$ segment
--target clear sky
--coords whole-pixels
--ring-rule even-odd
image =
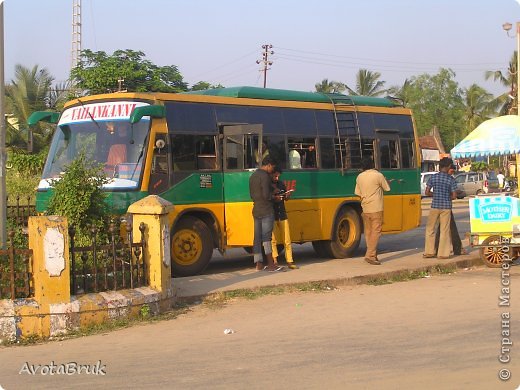
[[[263,79],[255,60],[261,59],[262,44],[272,44],[274,53],[269,59],[274,62],[267,74],[267,87],[312,91],[316,83],[326,78],[355,87],[355,76],[360,67],[379,72],[387,87],[402,84],[406,78],[425,73],[435,74],[441,66],[455,70],[457,80],[463,88],[475,82],[496,95],[505,91],[500,85],[484,79],[484,70],[505,70],[516,46],[516,39],[508,38],[502,27],[502,23],[520,21],[520,4],[514,0],[264,0],[82,0],[82,48],[111,53],[118,49],[143,50],[147,59],[158,65],[176,65],[189,86],[201,80],[226,86],[262,86]],[[36,65],[47,68],[58,82],[68,78],[71,63],[72,13],[72,0],[4,0],[5,78],[9,83],[14,75],[14,66],[18,63],[28,67]]]

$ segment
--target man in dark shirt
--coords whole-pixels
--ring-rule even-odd
[[[253,252],[256,269],[260,270],[264,269],[263,265],[262,250],[263,246],[267,261],[267,265],[265,269],[271,272],[280,271],[284,268],[276,266],[273,259],[271,243],[274,220],[273,200],[280,200],[280,195],[274,195],[270,173],[271,175],[276,165],[269,155],[263,159],[261,167],[252,174],[249,181],[250,196],[253,201],[254,237]]]

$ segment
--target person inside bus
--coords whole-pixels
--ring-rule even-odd
[[[303,165],[304,168],[315,168],[317,167],[316,160],[316,152],[315,147],[312,143],[311,145],[309,145],[303,157],[304,162]]]
[[[262,142],[262,156],[259,155],[259,150],[257,149],[254,151],[255,155],[255,159],[257,164],[260,165],[264,159],[268,156],[269,156],[269,151],[268,146],[266,142]]]
[[[274,219],[274,224],[272,238],[272,252],[275,265],[278,265],[277,259],[278,255],[278,251],[276,237],[278,234],[282,237],[285,250],[285,258],[289,269],[298,269],[298,266],[294,262],[292,252],[291,240],[289,224],[287,213],[285,207],[285,200],[289,199],[291,192],[287,192],[285,184],[280,179],[281,169],[275,167],[271,175],[273,183],[274,194],[281,196],[273,199]]]
[[[298,150],[300,146],[297,144],[293,144],[289,153],[289,165],[290,169],[301,169],[301,156]]]
[[[108,153],[106,165],[110,167],[115,167],[119,164],[123,163],[127,161],[127,147],[126,143],[127,139],[127,128],[126,124],[122,124],[116,128],[115,127],[114,122],[107,122],[107,131],[112,134],[117,133],[117,138],[111,146]]]

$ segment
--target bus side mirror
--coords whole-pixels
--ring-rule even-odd
[[[134,124],[140,121],[143,116],[149,116],[155,118],[165,118],[165,110],[164,106],[160,105],[150,105],[148,106],[143,106],[135,108],[132,112],[130,116],[130,123]]]
[[[41,121],[56,124],[54,123],[58,123],[59,118],[60,114],[59,112],[43,111],[36,111],[31,114],[28,119],[28,125],[31,126],[36,124]]]

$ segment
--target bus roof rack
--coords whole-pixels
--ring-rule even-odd
[[[363,106],[395,107],[402,106],[392,99],[363,96],[345,95],[337,93],[326,94],[315,92],[309,92],[279,89],[239,86],[240,87],[218,88],[205,90],[182,92],[184,94],[204,95],[225,97],[273,100],[298,101],[306,102],[329,103]]]

